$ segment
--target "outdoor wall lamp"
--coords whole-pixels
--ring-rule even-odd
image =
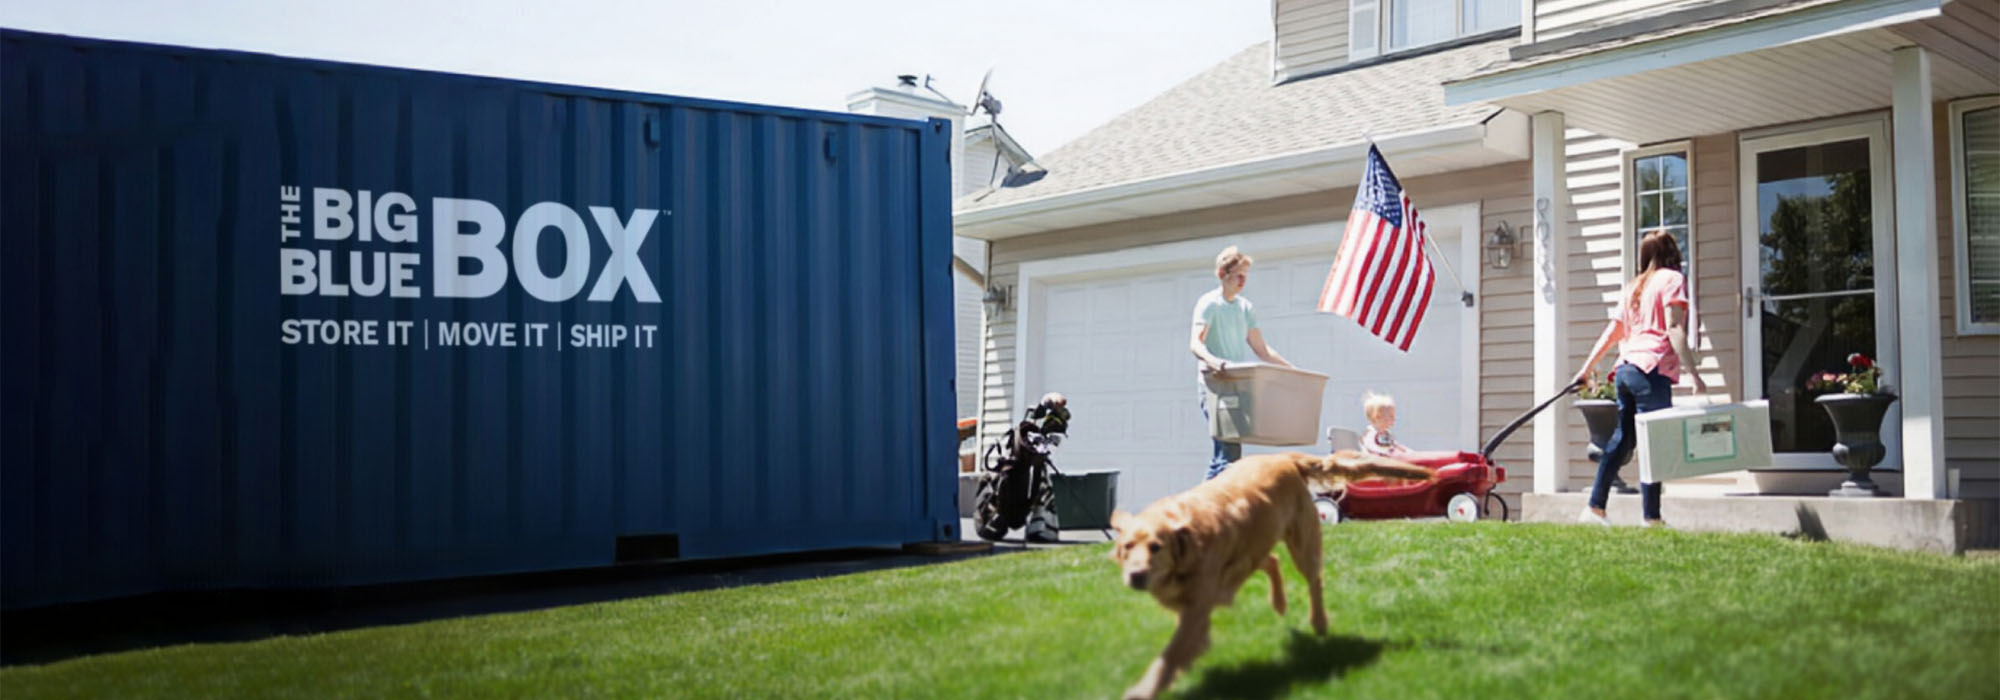
[[[993,286],[988,288],[982,300],[986,315],[990,318],[998,317],[1001,313],[1012,309],[1012,287]]]
[[[1511,267],[1519,240],[1513,229],[1505,220],[1501,220],[1494,230],[1490,233],[1483,246],[1488,264],[1495,269],[1505,270]]]

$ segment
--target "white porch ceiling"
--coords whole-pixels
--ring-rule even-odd
[[[1496,103],[1523,112],[1560,111],[1570,125],[1611,137],[1643,144],[1763,127],[1889,108],[1892,97],[1892,50],[1917,43],[1886,28],[1876,28],[1550,90],[1496,99]],[[1933,52],[1931,63],[1934,99],[1945,100],[1974,95],[2000,93],[2000,73],[1977,71]]]

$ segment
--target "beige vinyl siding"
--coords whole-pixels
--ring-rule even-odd
[[[2000,0],[1956,0],[1943,5],[1941,16],[1915,23],[1899,25],[1892,28],[1894,32],[1919,43],[1940,56],[1987,76],[2000,76]]]
[[[1947,468],[1960,470],[1960,498],[2000,498],[2000,335],[1959,335],[1954,312],[1958,293],[1954,256],[1951,155],[1948,103],[1940,102],[1933,106],[1937,147],[1934,155],[1938,176],[1938,285],[1940,293],[1941,368],[1944,408],[1944,452]]]
[[[1348,57],[1348,22],[1349,0],[1275,0],[1274,9],[1273,83],[1278,83],[1331,69],[1346,64]]]
[[[982,332],[984,288],[954,267],[953,275],[956,409],[955,417],[975,417],[979,404],[979,374],[981,366],[980,349]],[[977,270],[985,265],[985,242],[977,240],[954,236],[953,245],[955,256],[965,260]]]
[[[1565,131],[1565,174],[1571,212],[1565,233],[1571,236],[1566,266],[1568,289],[1564,312],[1566,319],[1563,366],[1567,374],[1582,366],[1592,345],[1602,332],[1624,282],[1623,216],[1625,183],[1622,178],[1623,153],[1634,145],[1573,127]],[[1595,474],[1595,464],[1588,460],[1589,436],[1580,414],[1566,401],[1559,405],[1563,410],[1565,445],[1561,453],[1569,457],[1565,483],[1557,485],[1560,490],[1588,489]],[[1614,358],[1600,361],[1600,377],[1611,365]],[[1544,398],[1556,387],[1543,387],[1536,393]]]
[[[1333,224],[1343,219],[1356,194],[1353,186],[1339,189],[1047,233],[995,242],[992,251],[992,283],[1017,288],[1021,263],[1315,223]],[[1402,183],[1424,209],[1476,202],[1482,207],[1482,230],[1489,230],[1503,217],[1516,227],[1526,227],[1532,186],[1526,161],[1411,179]],[[1528,407],[1528,380],[1531,340],[1527,328],[1505,328],[1493,333],[1481,322],[1483,392],[1479,422],[1482,440]],[[1018,418],[1021,408],[1013,405],[1013,370],[1016,354],[1016,312],[1010,311],[989,322],[983,348],[985,365],[982,376],[982,440],[990,440]],[[1529,287],[1523,265],[1517,263],[1512,271],[1482,271],[1482,313],[1488,320],[1499,316],[1513,322],[1527,307]],[[1517,492],[1529,489],[1528,434],[1519,432],[1499,454],[1515,468],[1503,490]]]
[[[984,328],[980,351],[982,362],[978,389],[980,448],[982,454],[988,441],[1004,432],[1017,417],[1012,417],[1012,391],[1015,360],[1015,312],[1010,310],[1000,314],[998,318],[989,318]],[[995,274],[989,277],[989,283],[1011,289],[1018,289],[1018,264],[1006,266],[1004,274]]]
[[[1509,269],[1483,268],[1481,273],[1479,337],[1481,390],[1478,434],[1482,443],[1535,403],[1531,390],[1533,370],[1532,262],[1533,196],[1532,171],[1528,163],[1522,163],[1502,177],[1494,191],[1481,194],[1481,233],[1490,232],[1506,221],[1522,242]],[[1508,481],[1500,485],[1501,492],[1518,493],[1532,490],[1533,472],[1532,427],[1524,426],[1494,451],[1495,462],[1509,466]]]
[[[1718,0],[1536,0],[1533,11],[1533,39],[1539,42],[1657,14],[1715,2]]]
[[[1740,218],[1737,207],[1739,166],[1736,133],[1693,138],[1693,188],[1690,216],[1695,223],[1695,295],[1702,377],[1709,382],[1711,393],[1735,401],[1744,401],[1753,390],[1743,385],[1744,316],[1741,305],[1742,297]]]
[[[976,192],[1005,177],[1007,173],[1007,166],[1003,163],[996,165],[1001,159],[996,143],[990,138],[982,138],[967,142],[961,161],[959,184],[954,199]]]

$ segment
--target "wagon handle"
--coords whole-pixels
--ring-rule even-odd
[[[1584,382],[1580,379],[1571,383],[1551,397],[1522,414],[1496,433],[1483,447],[1481,451],[1481,456],[1490,462],[1492,453],[1501,443],[1521,426],[1559,399],[1582,388]]]

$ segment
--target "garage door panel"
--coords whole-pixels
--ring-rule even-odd
[[[1177,291],[1176,297],[1182,301],[1180,313],[1183,322],[1191,321],[1191,316],[1195,301],[1199,299],[1202,295],[1216,287],[1217,281],[1212,271],[1201,275],[1186,275],[1178,277],[1176,285]]]
[[[1129,283],[1098,285],[1089,294],[1090,319],[1095,333],[1124,332],[1134,325],[1131,301],[1131,287]]]
[[[1085,391],[1092,376],[1085,345],[1089,338],[1077,335],[1051,335],[1044,343],[1042,358],[1047,387],[1054,391]]]
[[[1192,361],[1185,335],[1157,329],[1145,334],[1144,340],[1134,354],[1132,370],[1136,380],[1150,386],[1157,386],[1169,381],[1173,375],[1186,373]],[[1187,323],[1178,319],[1162,325],[1174,326]]]
[[[1316,264],[1292,264],[1285,267],[1286,275],[1285,288],[1292,303],[1281,311],[1287,315],[1306,315],[1313,314],[1328,271],[1327,266]]]
[[[1128,384],[1133,358],[1138,352],[1137,347],[1115,344],[1115,336],[1107,335],[1092,336],[1089,352],[1088,362],[1096,376],[1090,378],[1089,384],[1096,385],[1124,386]]]
[[[1178,406],[1171,398],[1157,397],[1135,405],[1132,409],[1132,435],[1135,439],[1152,442],[1168,441],[1189,431],[1186,420],[1191,412]],[[1181,403],[1187,403],[1184,396]]]
[[[1132,402],[1128,400],[1095,401],[1090,407],[1091,421],[1075,424],[1072,437],[1091,442],[1113,443],[1129,441],[1132,437]]]
[[[1149,279],[1135,282],[1132,286],[1133,294],[1132,320],[1142,327],[1155,327],[1159,324],[1166,324],[1185,320],[1191,308],[1193,296],[1182,300],[1176,293],[1177,283],[1172,279]]]
[[[1421,337],[1406,354],[1363,331],[1346,319],[1331,315],[1308,319],[1287,320],[1269,324],[1264,333],[1266,339],[1296,365],[1317,371],[1335,367],[1365,369],[1367,376],[1384,379],[1418,379],[1435,376],[1440,372],[1455,374],[1460,371],[1458,336],[1451,312],[1433,312],[1420,329]],[[1349,327],[1328,333],[1326,325]]]
[[[1047,302],[1046,327],[1051,334],[1074,332],[1087,328],[1089,322],[1089,299],[1092,290],[1085,285],[1053,287],[1048,291]]]

